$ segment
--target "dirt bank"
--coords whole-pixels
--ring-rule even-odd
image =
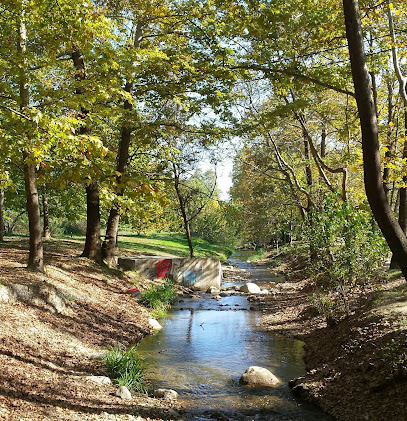
[[[407,292],[405,280],[396,274],[392,277],[385,271],[368,285],[353,292],[349,297],[350,312],[347,316],[339,311],[329,311],[328,324],[325,316],[317,312],[310,298],[315,291],[315,283],[306,276],[306,258],[292,256],[280,256],[278,265],[271,259],[262,262],[276,266],[273,271],[290,273],[287,282],[272,287],[272,294],[266,297],[258,298],[252,302],[264,312],[263,325],[268,329],[305,341],[307,373],[303,378],[296,379],[291,385],[295,393],[319,406],[340,421],[377,420],[407,420]],[[339,296],[332,297],[336,309],[344,306]]]
[[[143,281],[133,276],[101,268],[85,259],[79,257],[81,244],[70,241],[49,241],[45,242],[46,274],[29,273],[25,268],[27,259],[27,242],[23,240],[9,240],[0,246],[0,420],[120,420],[177,419],[176,405],[143,395],[137,395],[131,400],[123,400],[115,396],[116,387],[112,385],[100,385],[90,380],[86,376],[106,375],[103,365],[97,357],[111,346],[125,346],[137,342],[152,331],[147,321],[151,312],[138,304],[134,297],[124,292],[136,282],[143,288]]]

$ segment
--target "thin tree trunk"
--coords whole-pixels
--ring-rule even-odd
[[[118,203],[115,203],[110,210],[107,223],[105,239],[102,245],[102,258],[106,259],[107,263],[111,264],[115,264],[115,254],[117,246],[117,239],[120,216],[120,208]],[[118,196],[123,196],[124,188],[122,185],[122,176],[126,173],[128,164],[130,141],[131,143],[131,128],[128,127],[128,121],[127,124],[122,127],[118,156],[117,171],[120,175],[117,176]],[[125,110],[132,110],[132,105],[126,100],[124,106]],[[131,84],[127,84],[125,89],[127,92],[131,92]]]
[[[49,221],[49,217],[48,200],[46,194],[42,194],[43,214],[43,237],[47,239],[51,238],[50,226]]]
[[[180,190],[179,185],[179,177],[176,170],[174,165],[174,184],[176,192],[179,202],[181,212],[184,224],[184,227],[188,243],[190,253],[190,257],[193,258],[194,256],[193,248],[190,230],[189,221],[187,216],[186,211],[184,200],[184,199]]]
[[[364,50],[359,10],[357,0],[343,0],[343,5],[350,58],[356,98],[361,126],[365,189],[369,203],[375,218],[391,250],[394,254],[405,278],[407,278],[407,240],[405,235],[394,215],[385,194],[381,172],[377,119],[369,81],[369,77]]]
[[[29,249],[28,268],[32,270],[42,272],[44,271],[43,252],[40,211],[38,193],[36,183],[36,165],[30,162],[31,157],[29,151],[23,151],[23,168],[25,185],[26,201],[26,205],[29,223]],[[27,51],[26,47],[27,37],[25,22],[25,16],[24,4],[22,4],[18,32],[18,43],[17,47],[21,57],[22,68],[19,82],[20,100],[20,109],[23,112],[29,108],[30,93],[28,76],[26,75],[27,61],[26,57]]]
[[[407,188],[402,186],[399,190],[399,211],[398,220],[399,224],[405,235],[407,234]],[[390,264],[391,269],[397,268],[398,264],[394,254],[393,255]],[[407,160],[407,139],[406,136],[403,149],[403,159]],[[405,107],[404,112],[405,136],[407,135],[407,110]],[[407,176],[403,176],[403,181],[404,185],[407,184]]]
[[[116,201],[110,210],[107,223],[105,239],[102,245],[102,257],[110,264],[115,264],[115,253],[117,249],[117,241],[120,218],[120,205]],[[128,164],[132,128],[130,127],[131,123],[125,115],[121,133],[120,143],[119,145],[117,165],[117,171],[120,175],[117,178],[118,192],[118,196],[122,196],[124,192],[124,188],[122,184],[122,176],[126,173]],[[138,49],[140,46],[140,42],[143,26],[143,22],[138,19],[136,27],[134,41],[134,48]],[[131,80],[126,83],[125,91],[132,95],[133,83]],[[127,99],[124,103],[125,114],[133,109],[132,105]]]
[[[43,250],[39,199],[36,184],[35,165],[26,163],[29,157],[25,152],[24,157],[25,162],[24,165],[24,174],[26,197],[26,205],[29,223],[29,245],[30,243],[29,253],[28,268],[32,270],[43,272],[44,270],[43,255]]]
[[[100,231],[101,231],[100,216],[99,193],[98,185],[96,180],[94,180],[86,187],[87,205],[87,224],[85,245],[81,256],[91,259],[100,264],[103,263],[102,259]],[[71,56],[76,71],[75,80],[80,81],[86,79],[84,57],[82,51],[74,44]],[[80,128],[80,134],[90,134],[90,129],[86,124]],[[88,110],[81,106],[81,118],[85,120],[88,114]],[[75,90],[77,95],[83,95],[83,89],[79,87]]]
[[[0,242],[3,242],[4,240],[4,228],[5,230],[4,221],[4,190],[2,189],[0,189]]]
[[[387,84],[388,94],[388,130],[387,134],[388,148],[385,154],[386,161],[391,159],[392,155],[392,143],[391,139],[392,135],[392,128],[390,124],[393,119],[393,111],[392,90],[391,83],[389,80]],[[386,196],[388,197],[390,189],[389,183],[390,169],[386,164],[383,170],[383,185]]]
[[[81,257],[86,257],[95,261],[98,263],[102,263],[101,248],[101,242],[100,233],[101,229],[100,218],[100,214],[99,191],[97,182],[94,180],[86,187],[87,199],[87,223],[85,247]]]

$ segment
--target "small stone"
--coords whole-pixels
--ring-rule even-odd
[[[103,351],[99,352],[93,352],[88,355],[89,358],[94,360],[98,360],[103,359],[103,358],[105,354],[105,352],[101,352]]]
[[[154,391],[154,397],[159,398],[161,398],[167,400],[175,400],[178,398],[178,394],[175,390],[169,389],[158,389]]]
[[[220,292],[219,288],[218,288],[214,286],[210,286],[207,290],[206,292],[212,294],[218,294]]]
[[[254,283],[248,282],[240,287],[240,291],[252,294],[260,293],[261,291],[260,287]]]
[[[229,294],[225,292],[221,292],[219,295],[222,297],[228,297],[229,295]]]
[[[148,322],[150,327],[154,330],[157,331],[157,330],[161,330],[162,328],[161,324],[154,318],[149,318]]]
[[[120,397],[122,399],[132,399],[132,396],[130,392],[126,386],[121,386],[117,389],[116,394],[116,396]]]
[[[220,295],[216,295],[212,297],[214,298],[212,299],[217,300],[221,300],[221,296]]]
[[[100,385],[105,385],[110,384],[112,383],[110,378],[105,376],[86,376],[86,378],[87,380]]]

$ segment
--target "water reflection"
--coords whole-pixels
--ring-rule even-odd
[[[225,304],[233,308],[236,303],[242,308],[247,308],[247,300],[241,296],[229,296],[217,301],[207,298],[199,300],[186,300],[178,305],[165,319],[160,321],[164,327],[158,334],[144,339],[139,348],[151,369],[151,376],[155,387],[171,388],[179,392],[188,409],[187,419],[196,420],[209,419],[214,413],[220,413],[232,420],[323,420],[327,419],[320,413],[305,407],[296,402],[286,384],[290,379],[304,374],[303,351],[303,343],[282,336],[272,335],[259,327],[260,316],[256,312],[246,311],[225,311]],[[238,382],[242,373],[251,365],[259,365],[269,369],[282,380],[282,385],[276,388],[253,388],[241,386]]]

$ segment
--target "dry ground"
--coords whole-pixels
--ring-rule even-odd
[[[143,282],[116,271],[101,268],[78,256],[81,246],[73,241],[52,240],[45,242],[46,274],[29,273],[25,268],[27,259],[27,241],[14,239],[0,244],[0,283],[4,286],[21,284],[53,287],[65,297],[66,307],[57,311],[52,306],[33,300],[4,302],[0,302],[0,420],[117,420],[166,419],[175,418],[176,414],[170,404],[142,395],[137,396],[131,401],[122,400],[115,396],[115,387],[111,385],[99,385],[86,379],[90,375],[105,375],[103,364],[94,356],[113,346],[126,346],[137,342],[152,331],[148,325],[149,311],[138,304],[136,298],[124,293],[137,280],[143,288]]]
[[[407,419],[407,288],[404,278],[396,277],[389,279],[385,272],[367,286],[353,292],[349,297],[350,313],[346,316],[342,313],[335,313],[328,328],[325,316],[317,313],[311,304],[309,298],[315,290],[314,282],[306,277],[305,260],[283,256],[282,263],[276,270],[290,272],[288,281],[273,288],[274,294],[254,301],[264,313],[263,324],[266,328],[305,341],[307,375],[292,382],[294,392],[317,405],[340,421],[381,420],[401,421]],[[342,304],[338,297],[333,296],[338,308]]]

